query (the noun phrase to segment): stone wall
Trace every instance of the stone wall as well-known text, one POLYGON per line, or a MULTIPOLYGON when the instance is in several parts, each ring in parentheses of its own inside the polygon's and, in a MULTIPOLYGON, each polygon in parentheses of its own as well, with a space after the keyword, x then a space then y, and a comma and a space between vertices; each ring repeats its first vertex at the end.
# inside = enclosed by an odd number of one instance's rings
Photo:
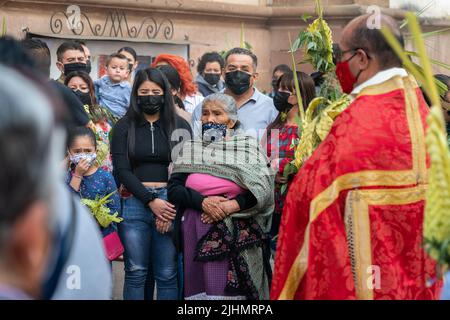
MULTIPOLYGON (((226 50, 239 45, 241 23, 244 23, 246 41, 252 45, 259 59, 259 87, 263 90, 270 90, 271 70, 279 63, 289 63, 287 32, 294 36, 307 25, 299 18, 306 13, 314 16, 314 0, 275 0, 271 1, 259 0, 249 0, 247 5, 238 4, 233 0, 224 1, 164 0, 78 0, 83 15, 81 19, 86 29, 78 37, 63 24, 56 35, 55 13, 60 12, 61 23, 66 24, 67 18, 62 14, 73 1, 57 0, 44 0, 38 1, 18 0, 16 1, 5 1, 0 9, 0 16, 6 17, 8 33, 17 37, 24 37, 24 30, 34 33, 67 38, 115 39, 137 41, 148 43, 170 43, 184 45, 188 44, 193 73, 195 74, 196 60, 205 52, 215 50, 226 50), (113 13, 120 13, 115 20, 116 28, 111 28, 113 13), (155 36, 146 33, 149 27, 152 31, 159 30, 155 36), (149 25, 153 22, 147 17, 153 17, 156 24, 153 30, 149 25), (122 19, 118 23, 120 14, 125 14, 126 22, 122 19), (85 16, 89 18, 92 28, 90 28, 85 16), (141 33, 134 37, 139 29, 141 33)), ((321 0, 325 7, 324 14, 333 31, 334 40, 338 42, 343 26, 354 17, 366 12, 366 4, 389 5, 387 0, 370 1, 360 0, 321 0)), ((448 48, 450 41, 447 35, 435 38, 430 38, 427 43, 432 49, 431 55, 438 60, 450 62, 448 48)), ((448 26, 448 21, 444 21, 440 26, 433 25, 433 21, 428 21, 427 31, 448 26)), ((398 10, 384 9, 390 14, 401 20, 403 12, 398 10)), ((301 66, 302 70, 312 71, 310 66, 301 66)))

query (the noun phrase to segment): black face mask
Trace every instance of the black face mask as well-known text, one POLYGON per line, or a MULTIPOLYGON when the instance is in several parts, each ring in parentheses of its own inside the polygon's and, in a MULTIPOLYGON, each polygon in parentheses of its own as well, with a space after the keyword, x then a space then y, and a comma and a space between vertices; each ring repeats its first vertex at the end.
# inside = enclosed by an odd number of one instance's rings
POLYGON ((80 71, 87 72, 87 67, 86 63, 82 63, 76 62, 77 63, 72 63, 64 64, 64 75, 67 76, 71 73, 76 71, 80 71))
POLYGON ((288 100, 291 94, 287 92, 283 92, 277 91, 275 94, 273 99, 274 105, 279 112, 287 112, 294 106, 288 102, 288 100))
POLYGON ((92 68, 91 63, 91 61, 89 60, 87 60, 86 65, 86 71, 89 75, 90 73, 92 68))
POLYGON ((89 92, 85 93, 80 91, 81 90, 75 90, 74 93, 80 100, 83 104, 84 105, 91 105, 92 103, 91 97, 89 92))
POLYGON ((225 82, 227 87, 230 91, 236 95, 241 95, 250 89, 250 82, 251 74, 238 70, 237 71, 227 72, 225 75, 225 82))
POLYGON ((213 86, 217 84, 219 82, 221 74, 220 76, 220 74, 206 73, 205 73, 203 78, 204 78, 206 82, 213 86))
POLYGON ((137 99, 137 104, 139 109, 144 113, 149 115, 153 115, 160 111, 164 106, 164 96, 162 95, 150 95, 146 96, 138 96, 137 99))

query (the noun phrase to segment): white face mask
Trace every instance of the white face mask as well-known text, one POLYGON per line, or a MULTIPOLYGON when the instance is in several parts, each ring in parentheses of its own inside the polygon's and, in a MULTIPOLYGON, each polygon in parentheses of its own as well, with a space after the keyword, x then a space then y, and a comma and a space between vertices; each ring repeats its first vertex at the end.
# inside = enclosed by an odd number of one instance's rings
POLYGON ((70 156, 70 160, 73 164, 77 165, 80 161, 84 159, 88 161, 89 165, 93 165, 92 164, 95 160, 97 156, 96 153, 77 153, 79 154, 71 155, 70 156))

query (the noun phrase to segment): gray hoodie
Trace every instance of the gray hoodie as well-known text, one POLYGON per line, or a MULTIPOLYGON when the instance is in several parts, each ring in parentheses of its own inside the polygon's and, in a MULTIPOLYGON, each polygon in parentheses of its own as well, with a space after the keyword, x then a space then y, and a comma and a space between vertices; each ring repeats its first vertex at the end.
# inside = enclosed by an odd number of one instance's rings
POLYGON ((210 85, 199 73, 196 77, 195 81, 198 87, 199 92, 205 97, 206 97, 211 94, 221 92, 224 88, 224 82, 223 80, 219 80, 219 82, 214 86, 210 85))

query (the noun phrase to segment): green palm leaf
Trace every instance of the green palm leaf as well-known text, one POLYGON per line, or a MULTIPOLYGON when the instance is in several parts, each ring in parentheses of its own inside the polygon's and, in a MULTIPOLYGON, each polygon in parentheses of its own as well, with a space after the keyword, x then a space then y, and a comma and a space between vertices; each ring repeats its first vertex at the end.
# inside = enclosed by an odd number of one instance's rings
POLYGON ((6 22, 6 18, 4 16, 2 19, 2 30, 1 35, 2 37, 6 36, 7 30, 6 22))
MULTIPOLYGON (((415 13, 414 14, 418 17, 419 17, 435 4, 435 0, 431 0, 430 2, 421 9, 415 13)), ((400 26, 400 30, 401 29, 408 25, 408 21, 406 17, 402 22, 400 26)))
MULTIPOLYGON (((431 63, 440 67, 446 68, 446 69, 450 70, 450 64, 447 64, 443 62, 437 60, 431 59, 428 60, 431 62, 431 63)), ((418 57, 418 54, 416 52, 410 51, 405 51, 406 54, 410 56, 417 57, 418 57)))

